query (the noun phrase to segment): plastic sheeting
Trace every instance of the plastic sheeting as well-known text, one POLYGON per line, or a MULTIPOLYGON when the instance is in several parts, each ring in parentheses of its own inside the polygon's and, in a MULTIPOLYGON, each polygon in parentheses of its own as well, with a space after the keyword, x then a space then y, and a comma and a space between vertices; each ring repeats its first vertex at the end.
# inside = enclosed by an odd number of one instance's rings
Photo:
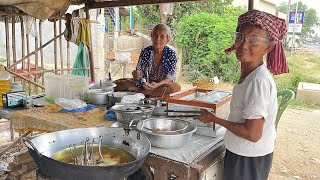
POLYGON ((0 5, 5 6, 14 6, 33 17, 34 17, 41 20, 45 20, 52 16, 56 16, 59 17, 63 15, 69 7, 71 0, 0 0, 0 5))

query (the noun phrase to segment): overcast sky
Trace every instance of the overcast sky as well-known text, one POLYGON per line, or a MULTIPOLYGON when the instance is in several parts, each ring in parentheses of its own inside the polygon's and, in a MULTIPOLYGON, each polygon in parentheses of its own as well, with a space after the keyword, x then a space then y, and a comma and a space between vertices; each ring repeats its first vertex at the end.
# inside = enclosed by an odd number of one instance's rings
MULTIPOLYGON (((320 0, 299 0, 301 1, 309 7, 307 8, 312 8, 316 10, 317 12, 317 16, 320 17, 320 0)), ((288 2, 288 0, 283 0, 279 1, 276 1, 280 3, 281 2, 288 2)), ((297 1, 295 0, 291 0, 291 4, 295 3, 297 1)))

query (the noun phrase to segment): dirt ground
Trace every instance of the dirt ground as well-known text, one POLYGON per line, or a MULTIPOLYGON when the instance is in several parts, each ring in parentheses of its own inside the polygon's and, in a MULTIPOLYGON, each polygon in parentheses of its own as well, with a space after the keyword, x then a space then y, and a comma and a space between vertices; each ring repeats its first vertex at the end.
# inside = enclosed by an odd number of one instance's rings
POLYGON ((282 116, 278 125, 277 133, 278 133, 274 155, 273 163, 269 178, 271 180, 284 180, 299 179, 316 180, 320 180, 320 110, 316 110, 310 111, 287 108, 282 116))

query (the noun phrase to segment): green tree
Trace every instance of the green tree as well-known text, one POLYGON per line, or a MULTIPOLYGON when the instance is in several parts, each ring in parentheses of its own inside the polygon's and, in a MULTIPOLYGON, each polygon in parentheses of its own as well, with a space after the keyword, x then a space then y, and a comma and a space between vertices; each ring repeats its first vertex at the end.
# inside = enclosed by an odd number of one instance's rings
MULTIPOLYGON (((308 8, 307 5, 300 1, 298 3, 298 12, 304 12, 305 14, 303 28, 301 33, 303 36, 307 36, 310 32, 311 31, 311 27, 317 24, 319 18, 318 17, 315 9, 311 8, 308 8)), ((289 13, 287 7, 287 3, 282 3, 277 7, 278 11, 279 11, 288 15, 289 15, 289 13)), ((295 12, 296 4, 297 3, 295 3, 290 6, 290 12, 295 12)))
POLYGON ((210 13, 199 13, 185 16, 180 20, 175 42, 182 49, 183 55, 183 74, 191 80, 197 79, 203 77, 211 77, 212 73, 220 77, 223 77, 225 81, 236 81, 239 77, 239 64, 234 54, 227 56, 224 52, 225 49, 233 44, 233 34, 236 28, 238 16, 246 10, 239 8, 229 8, 224 14, 210 13))

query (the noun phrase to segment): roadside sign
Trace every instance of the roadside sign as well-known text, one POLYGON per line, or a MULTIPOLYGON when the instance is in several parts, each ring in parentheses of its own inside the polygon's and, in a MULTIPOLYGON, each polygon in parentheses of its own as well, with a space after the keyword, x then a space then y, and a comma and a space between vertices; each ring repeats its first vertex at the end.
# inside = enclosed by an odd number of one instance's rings
MULTIPOLYGON (((296 23, 297 24, 303 24, 304 20, 304 12, 297 12, 296 23)), ((290 23, 294 24, 295 22, 294 23, 295 19, 295 12, 290 12, 289 17, 289 24, 292 24, 290 23)))
POLYGON ((294 32, 297 33, 301 33, 302 29, 302 24, 289 24, 288 28, 288 32, 291 32, 292 34, 293 30, 294 28, 294 32))
POLYGON ((295 12, 290 12, 289 15, 289 19, 288 32, 294 33, 292 32, 294 31, 296 33, 301 33, 302 29, 302 25, 304 22, 304 12, 297 12, 296 21, 295 18, 295 12))

